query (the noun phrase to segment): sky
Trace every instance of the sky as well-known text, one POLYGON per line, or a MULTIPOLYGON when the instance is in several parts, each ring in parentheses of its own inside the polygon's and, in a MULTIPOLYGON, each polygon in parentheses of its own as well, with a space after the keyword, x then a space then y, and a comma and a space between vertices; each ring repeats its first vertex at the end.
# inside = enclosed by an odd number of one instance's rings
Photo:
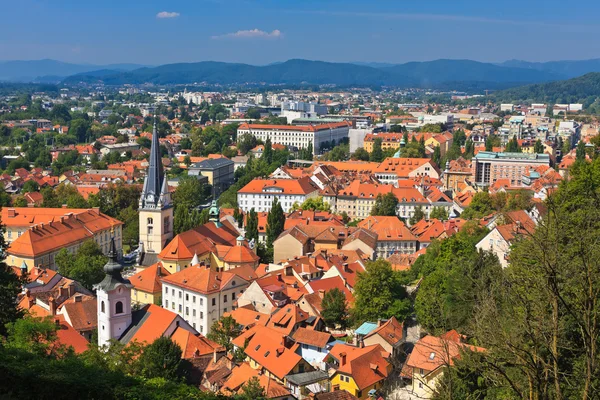
POLYGON ((446 58, 498 62, 510 59, 533 61, 600 58, 600 2, 596 0, 580 0, 575 3, 555 0, 454 1, 442 0, 413 1, 397 0, 139 0, 0 0, 3 17, 0 26, 0 60, 29 60, 49 58, 68 62, 97 64, 128 63, 155 65, 180 62, 215 61, 237 62, 260 65, 296 58, 337 62, 377 62, 398 63, 446 58))

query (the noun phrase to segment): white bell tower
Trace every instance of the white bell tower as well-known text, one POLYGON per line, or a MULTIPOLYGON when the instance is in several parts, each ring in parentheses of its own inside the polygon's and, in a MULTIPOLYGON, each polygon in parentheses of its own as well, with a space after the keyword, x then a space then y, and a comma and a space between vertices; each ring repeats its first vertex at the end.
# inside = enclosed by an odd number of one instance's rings
POLYGON ((121 274, 123 266, 119 263, 114 241, 112 237, 108 263, 103 267, 106 275, 102 282, 95 286, 97 295, 98 344, 99 348, 108 344, 111 339, 119 339, 131 324, 132 320, 131 305, 131 290, 132 286, 129 280, 123 278, 121 274))

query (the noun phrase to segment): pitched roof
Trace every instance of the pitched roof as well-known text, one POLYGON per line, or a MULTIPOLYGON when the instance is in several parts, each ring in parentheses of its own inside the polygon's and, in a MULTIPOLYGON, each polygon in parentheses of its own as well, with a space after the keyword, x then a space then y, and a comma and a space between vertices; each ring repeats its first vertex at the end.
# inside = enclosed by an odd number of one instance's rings
POLYGON ((300 327, 296 331, 291 338, 298 343, 305 344, 321 348, 324 348, 332 339, 331 333, 326 332, 322 332, 300 327))
POLYGON ((288 304, 280 308, 275 308, 272 313, 266 327, 283 332, 287 335, 291 335, 298 325, 309 318, 309 314, 294 304, 288 304))
POLYGON ((129 278, 130 282, 134 287, 137 290, 149 293, 160 293, 162 289, 162 285, 161 278, 167 276, 171 275, 169 271, 162 266, 162 262, 158 262, 148 267, 133 275, 129 278))
POLYGON ((359 227, 367 229, 377 234, 378 241, 416 241, 417 239, 404 223, 394 216, 370 216, 358 223, 359 227))
POLYGON ((377 344, 360 348, 344 344, 337 344, 331 349, 329 354, 339 361, 339 366, 337 372, 352 376, 359 389, 362 390, 388 377, 388 368, 390 364, 386 359, 389 357, 389 353, 385 352, 381 345, 377 344), (342 360, 345 356, 346 362, 342 366, 342 360))
POLYGON ((66 315, 66 318, 73 328, 79 331, 85 331, 95 329, 97 326, 97 301, 95 297, 80 294, 76 294, 59 306, 59 310, 62 309, 66 315))
POLYGON ((403 328, 403 324, 399 322, 393 315, 390 319, 374 330, 365 336, 365 339, 373 336, 378 335, 392 346, 395 346, 401 342, 404 338, 403 328))
POLYGON ((244 327, 250 327, 256 325, 261 325, 265 326, 270 318, 270 314, 264 314, 249 308, 243 307, 239 307, 230 312, 224 313, 224 316, 230 316, 240 325, 244 327))
POLYGON ((460 356, 460 351, 463 349, 474 351, 484 351, 483 348, 468 345, 455 341, 453 336, 442 338, 428 335, 418 340, 413 349, 406 362, 408 366, 429 372, 433 371, 442 366, 453 366, 454 360, 460 356))
POLYGON ((283 380, 303 358, 290 349, 285 347, 285 334, 277 330, 266 327, 256 326, 255 333, 249 341, 245 351, 247 355, 278 378, 283 380))
POLYGON ((196 292, 205 294, 219 292, 231 281, 237 279, 248 282, 256 279, 257 277, 253 269, 249 267, 240 267, 225 271, 217 271, 207 266, 196 265, 184 269, 171 275, 162 278, 162 282, 171 284, 191 290, 196 292))
POLYGON ((431 160, 427 158, 386 158, 374 171, 375 173, 386 174, 394 173, 400 177, 408 177, 410 173, 411 173, 418 168, 428 163, 431 163, 431 160))
POLYGON ((245 194, 275 193, 279 195, 306 195, 318 191, 318 187, 314 186, 309 177, 303 177, 299 179, 254 179, 238 191, 238 193, 245 194))
POLYGON ((128 329, 123 334, 119 340, 124 343, 128 343, 131 341, 137 341, 141 343, 145 342, 149 344, 158 338, 163 336, 171 325, 179 316, 175 313, 154 304, 148 304, 139 310, 132 312, 132 322, 128 329))
POLYGON ((225 348, 218 344, 199 334, 195 335, 190 331, 177 327, 171 336, 171 340, 179 345, 182 350, 182 359, 187 359, 207 355, 212 355, 214 351, 221 352, 225 351, 225 348))
POLYGON ((57 337, 57 343, 73 348, 73 349, 76 354, 80 354, 84 352, 88 349, 89 342, 70 325, 66 322, 64 317, 61 315, 57 315, 53 317, 53 319, 57 325, 58 328, 56 333, 57 337))
POLYGON ((258 378, 260 384, 263 388, 268 399, 286 396, 290 396, 289 390, 274 380, 260 373, 260 371, 252 368, 246 361, 231 370, 231 374, 223 384, 222 391, 226 394, 232 394, 244 389, 243 385, 247 383, 252 377, 258 378))
POLYGON ((340 122, 311 125, 300 126, 294 125, 286 125, 252 124, 244 123, 239 126, 238 130, 276 130, 291 131, 314 132, 325 130, 335 129, 345 127, 351 127, 351 123, 348 121, 342 121, 340 122))

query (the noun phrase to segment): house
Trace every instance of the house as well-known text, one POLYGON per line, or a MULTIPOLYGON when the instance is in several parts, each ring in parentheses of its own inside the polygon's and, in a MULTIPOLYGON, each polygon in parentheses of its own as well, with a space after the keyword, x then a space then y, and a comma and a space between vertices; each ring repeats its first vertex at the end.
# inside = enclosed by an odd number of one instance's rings
POLYGON ((388 362, 389 354, 385 351, 381 345, 377 344, 361 348, 352 346, 345 344, 336 344, 330 351, 325 361, 335 370, 330 379, 333 391, 340 390, 345 390, 360 399, 368 399, 370 391, 380 389, 392 371, 392 365, 388 362))
POLYGON ((236 300, 239 307, 250 306, 260 313, 271 314, 275 308, 283 307, 292 302, 298 300, 301 296, 307 292, 300 281, 293 275, 293 274, 282 271, 273 271, 251 283, 246 291, 236 300))
POLYGON ((367 346, 378 344, 387 352, 391 355, 391 361, 397 360, 400 355, 401 346, 404 344, 406 337, 406 333, 404 325, 392 316, 393 317, 386 321, 378 321, 378 327, 370 332, 362 338, 362 343, 367 346))
POLYGON ((162 278, 170 275, 170 273, 167 269, 163 267, 161 262, 158 262, 138 272, 130 277, 129 279, 133 287, 132 302, 138 304, 157 304, 160 298, 162 291, 162 278))
POLYGON ((286 400, 290 400, 294 399, 289 390, 274 379, 262 374, 259 370, 252 368, 248 362, 244 362, 235 367, 231 371, 231 373, 223 383, 219 391, 226 395, 231 396, 242 392, 245 384, 252 378, 257 378, 260 385, 264 390, 266 399, 286 400))
POLYGON ((391 157, 386 159, 375 168, 374 173, 381 183, 388 184, 394 184, 400 179, 428 176, 439 180, 441 174, 437 166, 428 158, 393 158, 391 157))
POLYGON ((377 235, 377 243, 376 254, 377 258, 385 258, 394 253, 399 253, 410 254, 417 251, 417 239, 414 235, 398 217, 392 216, 370 216, 358 223, 358 227, 366 229, 373 232, 377 235))
POLYGON ((325 362, 324 361, 329 351, 328 344, 334 340, 331 334, 327 332, 322 332, 305 328, 298 328, 292 336, 292 339, 299 344, 297 351, 302 357, 305 360, 314 367, 321 370, 326 370, 325 362))
POLYGON ((253 269, 248 267, 241 267, 227 271, 219 271, 203 265, 194 265, 181 271, 162 278, 162 305, 165 309, 169 309, 186 320, 193 328, 204 334, 208 334, 212 326, 224 313, 234 309, 236 300, 257 277, 253 269))
POLYGON ((294 304, 287 304, 287 305, 273 309, 269 320, 266 325, 267 327, 280 332, 288 336, 292 336, 295 331, 306 325, 309 319, 314 320, 314 317, 312 317, 294 304))
POLYGON ((97 302, 95 297, 76 293, 60 305, 57 309, 56 315, 62 315, 67 323, 88 341, 91 341, 93 333, 98 328, 97 313, 97 302))
POLYGON ((214 195, 218 196, 234 183, 234 162, 224 157, 219 158, 209 158, 190 166, 188 170, 188 175, 193 176, 201 175, 208 178, 208 183, 213 187, 214 195))
POLYGON ((122 222, 101 213, 96 209, 90 209, 77 213, 69 213, 62 209, 63 216, 50 217, 51 213, 45 214, 45 209, 25 208, 7 209, 7 217, 2 219, 3 223, 12 226, 7 234, 12 240, 7 250, 7 262, 12 265, 20 265, 24 262, 29 269, 38 266, 49 268, 55 268, 55 256, 63 247, 73 254, 86 240, 93 240, 99 245, 104 254, 108 254, 110 241, 108 236, 113 236, 117 245, 118 252, 122 252, 122 222), (30 210, 42 210, 39 220, 47 222, 32 223, 38 213, 30 210), (17 237, 13 238, 16 230, 17 237), (30 228, 26 229, 29 224, 30 228))
POLYGON ((319 189, 307 176, 296 180, 288 179, 254 179, 238 191, 237 197, 239 206, 245 213, 253 209, 258 212, 266 212, 270 211, 274 199, 278 199, 284 212, 289 212, 295 203, 301 204, 307 199, 313 197, 317 197, 319 189))
POLYGON ((510 248, 512 244, 518 237, 532 234, 535 230, 536 224, 527 213, 526 211, 514 211, 505 214, 504 218, 506 223, 502 224, 497 224, 481 241, 476 244, 476 248, 479 250, 489 251, 495 254, 498 258, 502 267, 505 268, 509 266, 509 258, 510 248))
POLYGON ((286 376, 309 371, 315 369, 295 351, 295 345, 289 341, 284 333, 267 327, 255 326, 247 335, 243 335, 234 340, 234 344, 238 347, 243 347, 243 344, 247 343, 244 351, 251 367, 256 370, 261 371, 268 377, 280 383, 285 383, 286 376))
POLYGON ((484 349, 463 343, 463 336, 454 331, 450 331, 439 337, 428 335, 418 340, 409 356, 401 373, 401 377, 411 380, 411 390, 416 397, 422 399, 427 399, 432 397, 437 383, 443 375, 445 369, 454 365, 454 360, 460 357, 461 351, 484 351, 484 349))

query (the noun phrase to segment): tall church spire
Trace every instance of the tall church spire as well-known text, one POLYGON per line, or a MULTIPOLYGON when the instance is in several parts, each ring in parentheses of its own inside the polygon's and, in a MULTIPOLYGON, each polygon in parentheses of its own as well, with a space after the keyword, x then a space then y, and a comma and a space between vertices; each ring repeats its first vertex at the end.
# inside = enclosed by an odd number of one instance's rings
POLYGON ((140 199, 139 207, 143 209, 151 209, 162 208, 170 206, 170 198, 167 184, 163 169, 162 160, 160 154, 160 144, 156 124, 156 115, 154 119, 151 148, 150 153, 148 169, 140 199))

